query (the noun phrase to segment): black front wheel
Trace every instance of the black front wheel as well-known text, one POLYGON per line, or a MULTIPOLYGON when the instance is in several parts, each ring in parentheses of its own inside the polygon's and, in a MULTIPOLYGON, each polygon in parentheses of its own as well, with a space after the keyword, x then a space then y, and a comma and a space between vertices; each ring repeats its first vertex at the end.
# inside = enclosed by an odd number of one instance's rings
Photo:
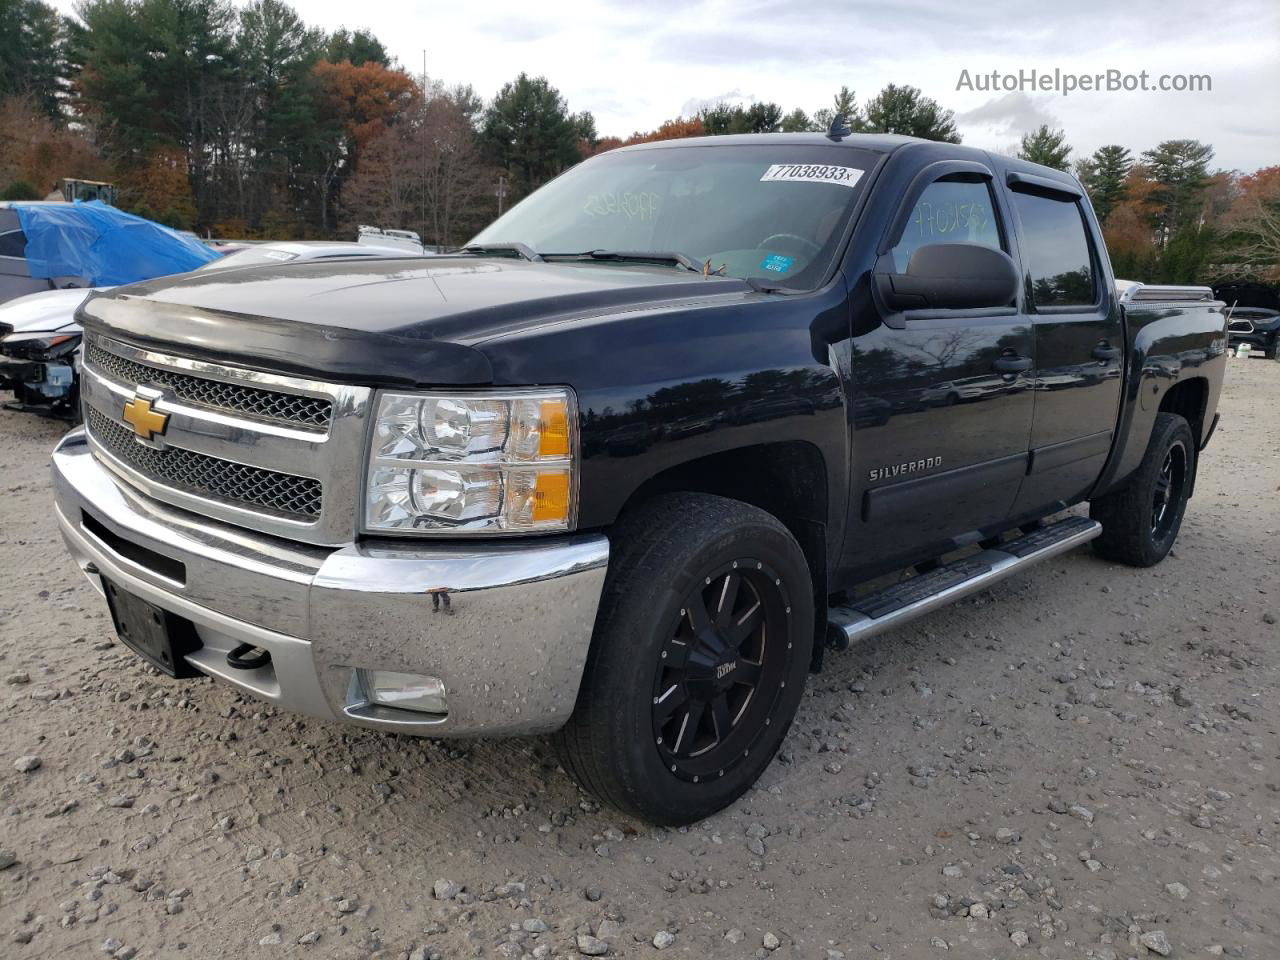
POLYGON ((796 713, 811 656, 814 633, 812 587, 804 554, 785 526, 765 511, 740 502, 702 494, 670 494, 641 505, 611 531, 610 570, 575 714, 554 740, 564 767, 587 789, 602 800, 651 821, 673 825, 698 821, 730 804, 751 786, 770 762, 796 713))

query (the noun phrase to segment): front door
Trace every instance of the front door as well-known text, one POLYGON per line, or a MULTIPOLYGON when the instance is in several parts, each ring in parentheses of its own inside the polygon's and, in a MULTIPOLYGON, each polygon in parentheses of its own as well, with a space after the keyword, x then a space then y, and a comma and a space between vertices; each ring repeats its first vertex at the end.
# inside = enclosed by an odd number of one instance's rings
POLYGON ((1110 450, 1120 406, 1125 342, 1123 322, 1112 291, 1103 289, 1100 255, 1091 242, 1082 196, 1055 182, 1040 184, 1021 177, 1010 184, 1011 205, 1015 214, 1035 336, 1034 409, 1029 468, 1013 513, 1032 514, 1081 500, 1100 474, 1110 450))
MULTIPOLYGON (((933 549, 946 550, 953 539, 1000 523, 1008 516, 1025 472, 1032 415, 1033 336, 1029 320, 1014 303, 1005 308, 977 310, 907 311, 891 324, 881 319, 859 334, 857 318, 852 345, 852 463, 850 520, 844 565, 853 572, 915 560, 933 549)), ((966 163, 964 172, 946 174, 920 185, 905 200, 912 206, 891 249, 895 270, 903 272, 914 249, 929 243, 978 243, 1011 252, 1009 223, 986 168, 966 163)))

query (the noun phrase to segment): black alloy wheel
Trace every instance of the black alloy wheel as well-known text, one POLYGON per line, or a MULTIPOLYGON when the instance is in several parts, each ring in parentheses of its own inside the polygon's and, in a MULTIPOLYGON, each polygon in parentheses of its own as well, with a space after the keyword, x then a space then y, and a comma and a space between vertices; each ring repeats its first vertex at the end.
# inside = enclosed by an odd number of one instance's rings
POLYGON ((772 722, 771 715, 786 684, 786 667, 793 641, 789 631, 790 605, 782 579, 761 561, 745 556, 713 571, 685 599, 677 621, 661 651, 654 678, 652 719, 654 740, 665 765, 678 777, 695 782, 707 777, 722 777, 744 760, 772 722))
POLYGON ((804 552, 785 524, 759 507, 711 494, 679 492, 658 495, 628 511, 609 531, 609 567, 573 716, 551 740, 562 763, 583 788, 611 805, 656 824, 690 824, 721 810, 747 791, 769 765, 799 708, 816 641, 814 587, 804 552))
POLYGON ((1090 501, 1090 516, 1102 524, 1102 533, 1091 543, 1094 552, 1107 559, 1139 567, 1153 566, 1167 556, 1177 538, 1194 485, 1196 466, 1196 449, 1194 436, 1188 421, 1180 415, 1161 411, 1156 415, 1147 449, 1139 466, 1119 487, 1090 501))
POLYGON ((1151 518, 1151 534, 1154 541, 1161 542, 1168 536, 1180 503, 1184 496, 1187 473, 1187 454, 1185 446, 1180 442, 1176 442, 1169 447, 1153 486, 1151 518))

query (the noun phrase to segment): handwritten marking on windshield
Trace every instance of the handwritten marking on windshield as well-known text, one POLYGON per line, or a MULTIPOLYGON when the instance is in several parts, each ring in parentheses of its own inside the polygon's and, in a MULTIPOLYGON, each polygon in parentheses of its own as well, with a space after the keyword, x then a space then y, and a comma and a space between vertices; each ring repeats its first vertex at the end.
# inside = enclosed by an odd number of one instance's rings
POLYGON ((651 192, 620 192, 607 191, 589 195, 583 207, 584 214, 594 217, 619 216, 646 221, 656 218, 659 198, 658 194, 651 192))

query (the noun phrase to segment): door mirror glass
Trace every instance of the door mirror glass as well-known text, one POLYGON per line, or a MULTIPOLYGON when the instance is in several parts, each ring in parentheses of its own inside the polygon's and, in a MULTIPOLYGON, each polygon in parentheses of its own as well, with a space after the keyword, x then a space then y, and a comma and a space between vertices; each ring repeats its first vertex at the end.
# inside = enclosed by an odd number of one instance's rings
POLYGON ((904 273, 880 273, 876 275, 877 290, 884 303, 891 311, 951 309, 976 309, 1008 306, 1015 300, 1019 281, 1017 270, 1011 258, 1001 250, 973 243, 935 243, 918 247, 911 255, 904 273))

